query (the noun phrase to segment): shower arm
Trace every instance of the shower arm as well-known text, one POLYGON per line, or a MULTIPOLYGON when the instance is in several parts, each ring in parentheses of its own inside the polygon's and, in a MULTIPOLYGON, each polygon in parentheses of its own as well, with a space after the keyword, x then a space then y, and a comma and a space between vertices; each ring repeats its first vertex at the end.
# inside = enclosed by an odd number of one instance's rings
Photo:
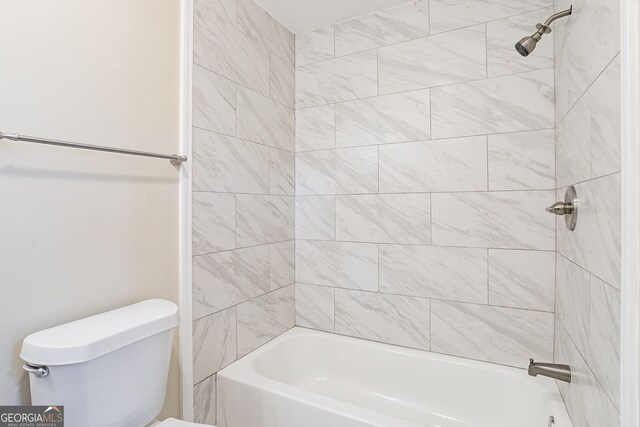
POLYGON ((538 28, 539 32, 541 31, 544 33, 549 33, 551 32, 550 25, 551 23, 560 18, 568 16, 572 14, 572 6, 570 6, 570 8, 566 10, 562 11, 559 12, 552 15, 538 28))
POLYGON ((550 25, 557 19, 568 16, 572 14, 572 5, 567 10, 561 11, 550 16, 543 24, 539 23, 536 26, 536 31, 530 36, 523 38, 515 44, 515 48, 518 53, 524 57, 526 57, 532 52, 533 52, 537 44, 545 34, 551 33, 550 25))

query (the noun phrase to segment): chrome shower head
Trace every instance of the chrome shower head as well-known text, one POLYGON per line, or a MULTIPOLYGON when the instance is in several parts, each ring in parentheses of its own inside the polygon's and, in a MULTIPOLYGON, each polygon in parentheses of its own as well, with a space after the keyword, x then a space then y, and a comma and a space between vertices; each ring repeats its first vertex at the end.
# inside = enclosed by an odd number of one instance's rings
POLYGON ((568 16, 572 14, 572 5, 569 9, 556 13, 547 19, 543 25, 539 23, 536 25, 537 31, 528 37, 525 37, 515 44, 515 48, 520 55, 526 57, 533 52, 543 35, 551 33, 550 24, 557 19, 563 17, 568 16))
POLYGON ((537 43, 542 37, 537 33, 533 35, 528 37, 522 38, 517 44, 516 42, 515 48, 523 57, 527 57, 531 52, 533 52, 536 47, 537 43))

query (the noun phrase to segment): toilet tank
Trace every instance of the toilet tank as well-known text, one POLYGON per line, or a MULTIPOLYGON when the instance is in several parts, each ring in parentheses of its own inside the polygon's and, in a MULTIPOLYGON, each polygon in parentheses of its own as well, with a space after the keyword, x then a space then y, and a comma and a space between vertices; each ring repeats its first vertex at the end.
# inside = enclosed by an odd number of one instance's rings
POLYGON ((174 303, 157 298, 100 314, 32 334, 23 341, 21 357, 29 367, 45 367, 37 374, 29 374, 32 405, 64 405, 65 427, 142 427, 150 423, 163 408, 172 346, 173 330, 178 324, 178 310, 174 303), (40 374, 49 371, 44 377, 40 374))

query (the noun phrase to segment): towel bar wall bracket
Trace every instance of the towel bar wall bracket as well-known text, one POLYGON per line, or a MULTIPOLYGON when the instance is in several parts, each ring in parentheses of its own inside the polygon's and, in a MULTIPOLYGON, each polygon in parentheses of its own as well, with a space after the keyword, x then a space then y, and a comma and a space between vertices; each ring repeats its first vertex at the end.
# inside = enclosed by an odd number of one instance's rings
POLYGON ((169 160, 172 165, 178 166, 187 161, 187 157, 174 154, 170 155, 134 150, 123 149, 119 148, 85 144, 56 140, 35 137, 9 133, 0 132, 0 140, 5 139, 13 141, 36 143, 50 145, 99 151, 139 156, 165 159, 169 160))

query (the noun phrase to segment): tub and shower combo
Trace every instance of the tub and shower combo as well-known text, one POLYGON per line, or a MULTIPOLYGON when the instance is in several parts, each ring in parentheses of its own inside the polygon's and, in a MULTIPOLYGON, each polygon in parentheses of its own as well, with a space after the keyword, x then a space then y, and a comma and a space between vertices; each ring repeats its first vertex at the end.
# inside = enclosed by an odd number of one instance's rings
MULTIPOLYGON (((546 427, 573 427, 554 379, 571 382, 570 366, 530 361, 529 371, 446 355, 427 352, 299 328, 294 328, 217 373, 217 419, 220 426, 227 427, 546 427)), ((534 33, 515 43, 516 52, 525 57, 532 53, 543 36, 551 32, 550 23, 573 14, 571 7, 552 15, 543 23, 538 24, 534 33)), ((565 217, 566 226, 572 231, 576 225, 577 208, 572 202, 577 198, 574 194, 547 208, 548 212, 565 217)))
POLYGON ((221 427, 382 427, 572 427, 560 394, 554 380, 542 377, 532 378, 524 370, 304 329, 294 328, 219 372, 217 378, 218 422, 221 427))

